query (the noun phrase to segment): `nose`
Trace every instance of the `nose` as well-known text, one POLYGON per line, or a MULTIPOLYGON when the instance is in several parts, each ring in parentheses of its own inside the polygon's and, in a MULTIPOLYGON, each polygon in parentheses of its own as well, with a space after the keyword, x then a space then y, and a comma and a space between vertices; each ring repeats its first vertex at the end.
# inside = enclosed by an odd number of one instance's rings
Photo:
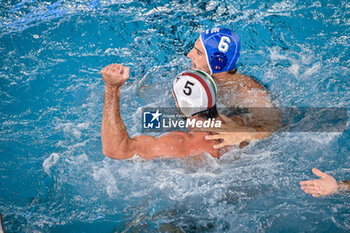
POLYGON ((188 58, 192 59, 193 58, 193 54, 194 50, 193 48, 187 55, 188 58))

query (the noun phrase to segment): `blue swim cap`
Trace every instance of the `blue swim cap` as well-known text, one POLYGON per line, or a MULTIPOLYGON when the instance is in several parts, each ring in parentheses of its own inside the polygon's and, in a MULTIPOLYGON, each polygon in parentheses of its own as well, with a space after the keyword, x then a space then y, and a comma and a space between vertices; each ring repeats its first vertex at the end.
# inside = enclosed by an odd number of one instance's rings
POLYGON ((239 37, 236 32, 226 28, 213 28, 205 31, 200 35, 200 40, 205 50, 207 61, 211 74, 216 73, 228 71, 235 69, 239 58, 240 52, 240 41, 239 37))

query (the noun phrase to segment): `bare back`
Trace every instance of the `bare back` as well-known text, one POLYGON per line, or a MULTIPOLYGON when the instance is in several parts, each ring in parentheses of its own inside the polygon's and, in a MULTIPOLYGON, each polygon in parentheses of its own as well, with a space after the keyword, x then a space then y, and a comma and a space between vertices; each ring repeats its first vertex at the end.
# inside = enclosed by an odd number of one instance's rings
POLYGON ((215 141, 209 141, 205 139, 205 136, 209 134, 206 132, 172 132, 156 138, 154 137, 144 135, 132 138, 138 145, 137 154, 143 158, 150 159, 167 156, 170 157, 177 157, 179 158, 191 155, 199 155, 207 152, 212 156, 218 158, 221 156, 221 151, 213 148, 213 146, 218 143, 215 141))
POLYGON ((218 91, 218 100, 219 104, 228 107, 248 107, 246 108, 255 107, 271 107, 272 105, 269 98, 268 91, 258 82, 252 78, 248 76, 238 73, 234 74, 229 74, 226 76, 224 81, 217 81, 218 91))

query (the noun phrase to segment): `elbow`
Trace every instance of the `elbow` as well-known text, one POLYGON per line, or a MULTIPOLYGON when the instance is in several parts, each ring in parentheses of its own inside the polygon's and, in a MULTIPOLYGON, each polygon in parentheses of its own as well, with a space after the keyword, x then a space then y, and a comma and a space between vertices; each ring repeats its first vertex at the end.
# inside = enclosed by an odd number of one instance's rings
POLYGON ((135 154, 138 154, 138 147, 136 141, 127 137, 121 138, 117 138, 113 140, 112 140, 108 137, 104 137, 103 133, 101 136, 102 142, 102 153, 107 157, 114 159, 128 159, 132 158, 135 154))
POLYGON ((113 152, 110 148, 105 148, 107 147, 103 146, 103 150, 102 151, 104 156, 112 158, 114 157, 114 153, 113 152))
POLYGON ((104 156, 114 159, 127 159, 132 158, 133 154, 126 148, 121 147, 113 148, 107 146, 103 146, 102 153, 103 151, 104 156))

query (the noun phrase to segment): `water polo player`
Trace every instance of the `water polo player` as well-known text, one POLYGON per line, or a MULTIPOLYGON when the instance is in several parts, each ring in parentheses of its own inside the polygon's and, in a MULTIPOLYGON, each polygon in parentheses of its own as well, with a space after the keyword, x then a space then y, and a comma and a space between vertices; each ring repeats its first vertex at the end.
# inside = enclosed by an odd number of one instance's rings
MULTIPOLYGON (((213 157, 218 157, 222 154, 223 150, 218 150, 213 148, 217 141, 209 141, 204 138, 209 134, 206 132, 170 132, 159 137, 155 137, 143 135, 130 138, 121 117, 119 100, 121 87, 129 77, 129 68, 119 64, 112 64, 102 69, 101 73, 105 86, 105 97, 104 102, 101 135, 104 155, 116 159, 125 159, 130 158, 136 154, 145 159, 151 159, 164 156, 171 157, 182 157, 192 155, 198 155, 206 152, 210 153, 213 157)), ((206 73, 199 71, 190 70, 179 74, 174 81, 172 90, 178 109, 184 116, 205 120, 209 117, 217 117, 216 104, 216 85, 212 78, 206 73)))
MULTIPOLYGON (((267 137, 278 128, 279 122, 279 116, 277 111, 274 107, 267 91, 261 84, 251 77, 241 74, 237 72, 237 65, 240 54, 240 39, 236 32, 226 28, 212 28, 204 31, 196 41, 194 47, 187 55, 191 60, 194 69, 200 69, 210 74, 215 81, 218 89, 218 106, 223 107, 227 110, 234 108, 248 109, 247 114, 233 115, 229 113, 225 113, 231 116, 226 125, 224 125, 226 132, 219 132, 219 134, 208 136, 208 140, 217 139, 221 139, 225 141, 217 147, 222 147, 228 145, 236 145, 258 139, 262 139, 267 137)), ((214 133, 218 130, 213 129, 214 133)))

